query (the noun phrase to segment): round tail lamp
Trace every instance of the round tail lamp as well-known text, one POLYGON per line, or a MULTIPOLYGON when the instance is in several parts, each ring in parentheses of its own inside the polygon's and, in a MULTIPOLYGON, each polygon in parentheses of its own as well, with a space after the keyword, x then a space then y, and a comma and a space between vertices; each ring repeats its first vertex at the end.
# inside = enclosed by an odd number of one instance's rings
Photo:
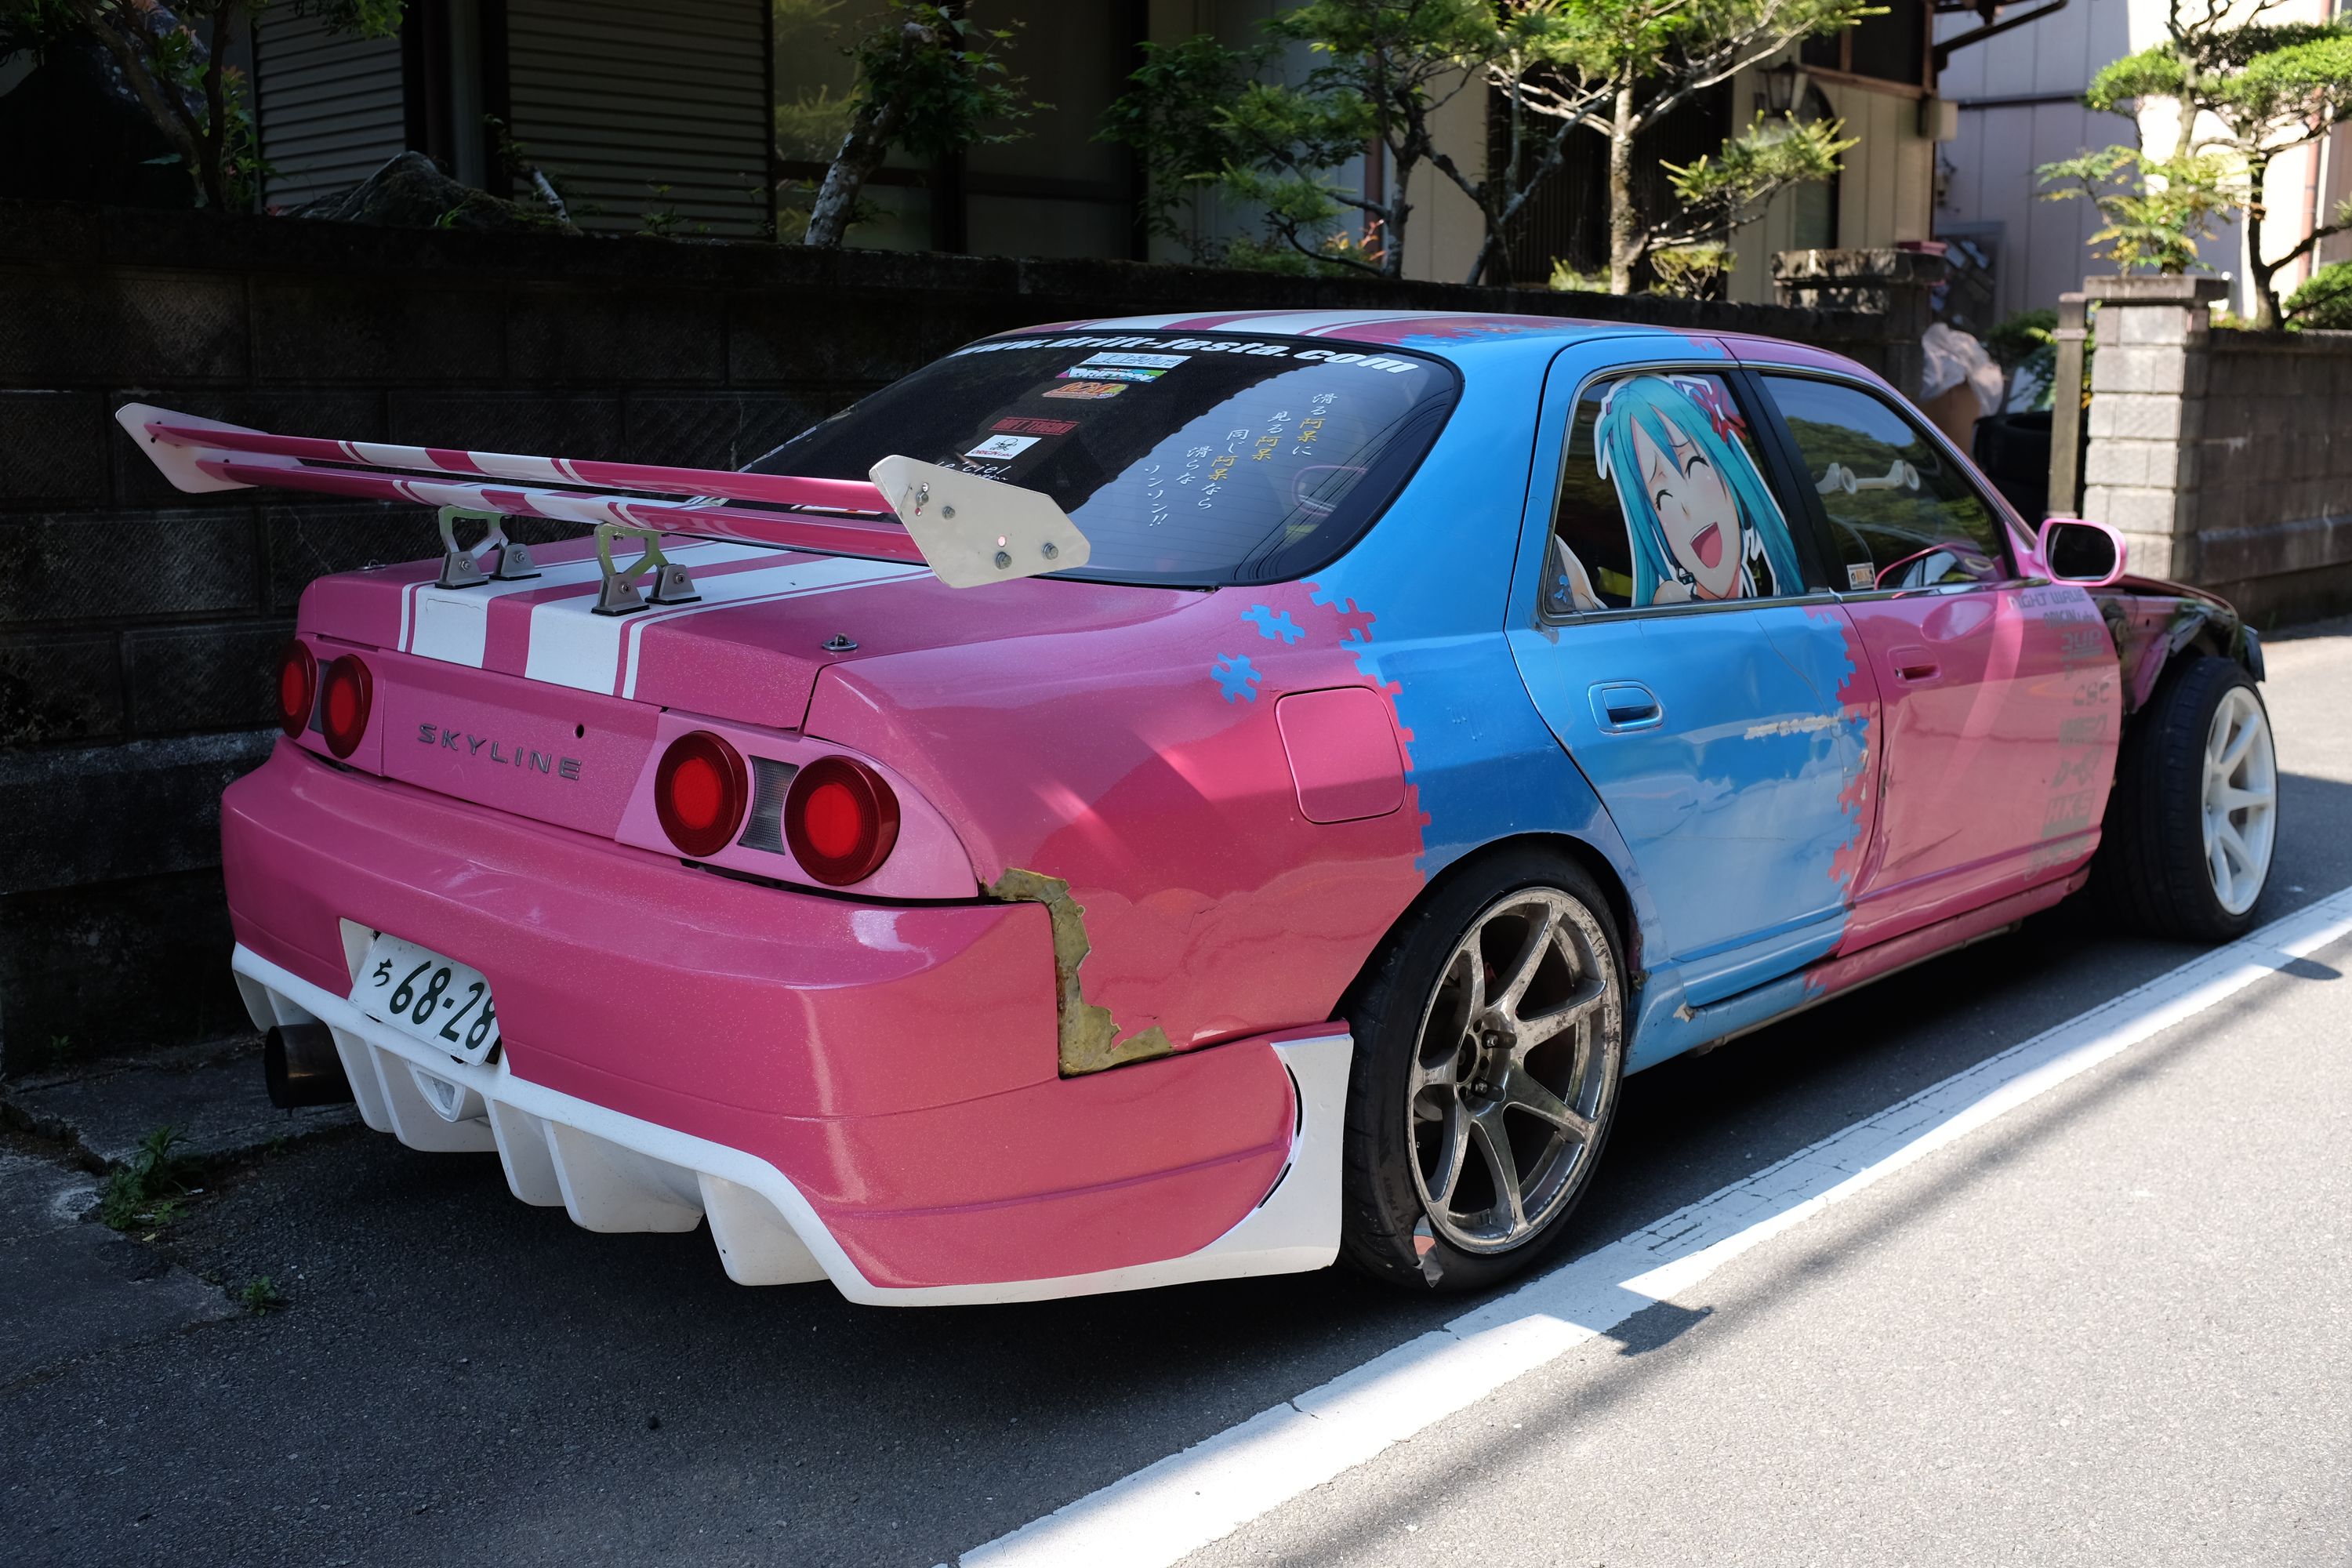
POLYGON ((802 767, 792 783, 782 811, 784 838, 802 868, 816 880, 829 886, 846 886, 864 880, 885 862, 896 843, 900 819, 899 805, 890 786, 873 768, 848 757, 833 754, 802 767))
POLYGON ((706 858, 723 850, 733 841, 742 823, 749 799, 748 772, 742 758, 729 743, 712 732, 698 731, 681 736, 668 746, 656 768, 654 802, 662 828, 674 845, 688 858, 706 858))
POLYGON ((299 639, 289 640, 280 652, 277 675, 277 695, 279 727, 289 738, 299 738, 310 724, 316 697, 318 672, 316 658, 307 646, 299 639))
POLYGON ((349 759, 358 748, 367 727, 372 705, 372 678, 367 666, 355 656, 346 655, 336 658, 328 666, 321 681, 320 713, 321 730, 330 751, 339 759, 349 759))

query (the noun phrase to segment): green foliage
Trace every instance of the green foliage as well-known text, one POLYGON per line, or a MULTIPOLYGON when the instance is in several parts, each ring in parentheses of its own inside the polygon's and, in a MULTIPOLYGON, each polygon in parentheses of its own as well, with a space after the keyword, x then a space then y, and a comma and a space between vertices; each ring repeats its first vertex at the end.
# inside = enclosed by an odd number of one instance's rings
POLYGON ((2294 327, 2352 331, 2352 261, 2339 261, 2319 268, 2285 300, 2283 313, 2286 323, 2294 327))
POLYGON ((1013 74, 1006 60, 1015 31, 977 27, 954 6, 908 0, 889 0, 882 22, 846 50, 856 69, 860 104, 887 103, 898 107, 896 142, 919 156, 937 159, 971 145, 1005 142, 1027 134, 1018 124, 1044 105, 1025 94, 1025 78, 1013 74))
POLYGON ((260 1276, 248 1280, 237 1293, 238 1302, 247 1313, 262 1315, 284 1310, 288 1300, 269 1276, 260 1276))
POLYGON ((1606 269, 1585 271, 1576 268, 1565 259, 1557 258, 1553 261, 1547 287, 1553 291, 1608 292, 1610 280, 1606 269))
POLYGON ((854 217, 865 182, 895 146, 927 159, 940 159, 968 146, 1008 142, 1027 134, 1020 123, 1045 105, 1031 98, 1008 62, 1015 30, 979 27, 955 6, 916 0, 887 0, 877 22, 844 48, 856 73, 846 128, 814 200, 804 244, 838 245, 854 217))
POLYGON ((1676 298, 1697 299, 1716 297, 1719 282, 1727 276, 1736 261, 1736 252, 1728 245, 1718 243, 1699 243, 1652 248, 1647 257, 1655 279, 1654 292, 1676 298))
POLYGON ((100 1217, 103 1223, 120 1231, 168 1225, 180 1216, 180 1198, 186 1191, 187 1163, 180 1151, 186 1141, 182 1130, 167 1124, 146 1133, 131 1161, 110 1173, 100 1191, 100 1217))
POLYGON ((1685 164, 1659 163, 1683 206, 1674 226, 1650 244, 1692 246, 1699 235, 1726 235, 1762 216, 1771 198, 1793 185, 1836 178, 1840 161, 1862 139, 1836 134, 1847 128, 1844 120, 1811 120, 1811 123, 1766 119, 1760 112, 1738 136, 1731 136, 1719 150, 1685 164))
MULTIPOLYGON (((204 205, 234 211, 253 206, 264 174, 251 116, 248 86, 241 71, 215 65, 235 45, 238 29, 268 8, 273 0, 175 0, 168 10, 144 0, 0 0, 0 58, 28 50, 37 52, 72 37, 94 38, 110 53, 151 118, 178 153, 204 205)), ((331 30, 379 37, 398 31, 405 0, 315 0, 331 30)))
POLYGON ((1279 52, 1275 45, 1262 44, 1241 49, 1227 48, 1211 35, 1202 34, 1171 44, 1143 43, 1144 63, 1129 77, 1129 87, 1103 113, 1096 139, 1127 146, 1136 153, 1145 178, 1140 211, 1148 233, 1181 243, 1196 262, 1227 258, 1225 250, 1185 217, 1195 192, 1234 170, 1250 169, 1259 150, 1229 118, 1234 105, 1242 101, 1279 52))
MULTIPOLYGON (((2051 309, 2038 309, 2015 313, 1993 327, 1984 339, 1987 351, 2005 373, 2012 388, 2021 381, 2037 388, 2031 406, 2042 409, 2052 406, 2056 361, 2057 312, 2051 309)), ((2005 395, 2003 407, 2011 403, 2005 395)))
MULTIPOLYGON (((2144 163, 2142 173, 2172 184, 2203 184, 2210 193, 2205 214, 2233 209, 2239 214, 2242 259, 2255 293, 2254 326, 2275 325, 2281 315, 2274 279, 2277 271, 2330 235, 2352 227, 2352 202, 2274 254, 2264 248, 2268 171, 2281 153, 2315 142, 2352 118, 2352 16, 2317 23, 2274 23, 2264 19, 2278 0, 2259 0, 2250 10, 2221 0, 2173 0, 2168 13, 2166 40, 2105 67, 2094 79, 2084 99, 2094 109, 2129 113, 2158 100, 2174 104, 2186 132, 2169 159, 2144 163)), ((2137 251, 2153 254, 2150 243, 2134 242, 2137 251)), ((2152 214, 2157 227, 2173 214, 2152 214)), ((2065 177, 2082 179, 2070 165, 2065 177)))
POLYGON ((2092 247, 2124 272, 2144 268, 2166 274, 2179 274, 2199 262, 2198 240, 2209 237, 2216 218, 2233 205, 2225 186, 2230 174, 2228 163, 2216 155, 2194 153, 2151 161, 2131 147, 2113 146, 2040 166, 2036 175, 2042 184, 2058 187, 2042 193, 2044 200, 2089 199, 2106 222, 2089 237, 2092 247))

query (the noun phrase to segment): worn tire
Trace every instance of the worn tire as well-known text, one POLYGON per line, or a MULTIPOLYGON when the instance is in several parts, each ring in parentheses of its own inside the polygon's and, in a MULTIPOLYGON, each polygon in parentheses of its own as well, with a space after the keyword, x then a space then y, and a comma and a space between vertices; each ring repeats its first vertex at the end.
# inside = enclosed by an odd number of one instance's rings
MULTIPOLYGON (((2268 738, 2267 715, 2255 683, 2236 661, 2211 656, 2190 656, 2170 669, 2123 739, 2094 874, 2108 908, 2121 922, 2154 935, 2211 942, 2231 941, 2252 927, 2258 893, 2235 910, 2224 903, 2209 866, 2204 821, 2208 743, 2217 713, 2233 691, 2248 693, 2268 738)), ((2257 885, 2268 876, 2276 836, 2273 821, 2257 885)))
MULTIPOLYGON (((1346 1009, 1355 1039, 1343 1163, 1342 1258, 1377 1279, 1417 1291, 1474 1291, 1530 1268, 1558 1245, 1593 1174, 1614 1117, 1622 1070, 1628 992, 1623 948, 1606 898, 1587 871, 1563 854, 1524 849, 1496 853, 1455 868, 1393 931, 1346 1009), (1425 1056, 1423 1032, 1449 973, 1463 973, 1456 953, 1475 929, 1489 931, 1486 941, 1536 940, 1528 899, 1549 900, 1562 914, 1558 926, 1575 932, 1527 991, 1517 1007, 1561 1012, 1591 1008, 1591 1031, 1574 1024, 1528 1050, 1526 1060, 1592 1113, 1581 1153, 1568 1164, 1541 1222, 1522 1238, 1469 1251, 1438 1235, 1423 1188, 1423 1140, 1437 1135, 1413 1117, 1415 1063, 1425 1056), (1588 986, 1597 979, 1606 994, 1593 1008, 1588 986), (1559 1070, 1562 1054, 1574 1059, 1572 1070, 1559 1070), (1564 1004, 1549 1002, 1570 988, 1564 1004)), ((1466 1079, 1459 1104, 1479 1105, 1540 1139, 1551 1123, 1523 1121, 1521 1109, 1468 1096, 1466 1079)), ((1464 1059, 1488 1062, 1477 1071, 1491 1075, 1508 1054, 1481 1058, 1465 1040, 1464 1059)), ((1499 1191, 1491 1162, 1480 1164, 1489 1194, 1499 1191)), ((1486 1147, 1474 1139, 1456 1158, 1466 1163, 1486 1147)), ((1478 1090, 1495 1093, 1511 1068, 1478 1090)), ((1450 1008, 1461 1001, 1458 990, 1445 993, 1450 1008)))

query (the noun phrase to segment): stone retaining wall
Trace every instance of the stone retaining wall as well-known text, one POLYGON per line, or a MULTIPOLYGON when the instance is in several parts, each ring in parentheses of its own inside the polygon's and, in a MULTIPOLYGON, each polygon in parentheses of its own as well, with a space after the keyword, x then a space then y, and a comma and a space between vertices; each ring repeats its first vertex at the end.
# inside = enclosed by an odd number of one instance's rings
POLYGON ((2150 278, 2086 279, 2087 297, 2098 303, 2083 511, 2125 532, 2134 569, 2208 587, 2228 598, 2259 625, 2329 614, 2352 605, 2352 331, 2257 332, 2210 328, 2208 309, 2226 287, 2220 279, 2150 278))

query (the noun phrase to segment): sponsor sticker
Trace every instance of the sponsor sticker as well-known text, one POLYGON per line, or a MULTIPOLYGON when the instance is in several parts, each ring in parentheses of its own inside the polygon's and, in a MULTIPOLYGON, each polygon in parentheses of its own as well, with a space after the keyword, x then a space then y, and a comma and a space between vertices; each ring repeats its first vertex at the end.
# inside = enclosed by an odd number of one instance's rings
POLYGON ((1107 399, 1119 395, 1127 390, 1127 385, 1117 383, 1097 381, 1072 381, 1047 390, 1042 395, 1050 398, 1083 399, 1089 400, 1107 399))
POLYGON ((1134 383, 1150 383, 1165 374, 1163 369, 1126 367, 1099 365, 1090 363, 1066 369, 1059 374, 1059 379, 1089 379, 1134 383))
POLYGON ((1106 353, 1094 354, 1082 363, 1081 369, 1092 367, 1115 367, 1165 370, 1182 364, 1188 356, 1180 354, 1106 353))
POLYGON ((1006 435, 992 436, 963 455, 971 458, 1002 460, 1014 458, 1038 443, 1041 437, 1006 435))
POLYGON ((1024 416, 1010 416, 998 420, 992 427, 994 432, 1041 437, 1066 435, 1078 427, 1075 421, 1048 419, 1024 416))

